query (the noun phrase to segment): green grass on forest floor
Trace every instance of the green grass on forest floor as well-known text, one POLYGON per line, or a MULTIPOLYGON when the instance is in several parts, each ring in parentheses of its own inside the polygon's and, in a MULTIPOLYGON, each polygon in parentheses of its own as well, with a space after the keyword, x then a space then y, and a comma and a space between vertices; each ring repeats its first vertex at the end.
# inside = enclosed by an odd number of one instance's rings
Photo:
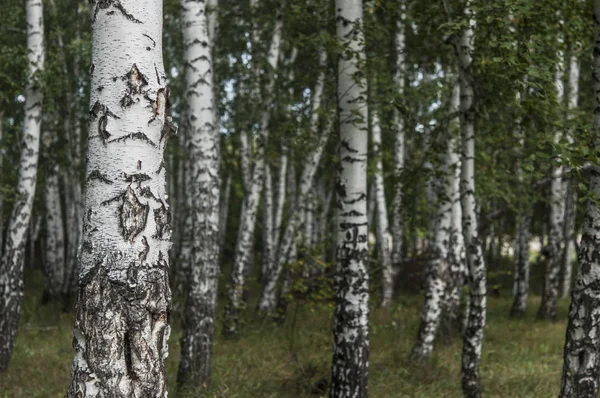
MULTIPOLYGON (((321 390, 329 378, 332 342, 331 329, 331 308, 301 303, 289 307, 288 321, 282 326, 276 326, 268 321, 248 319, 236 340, 224 340, 218 330, 214 349, 213 382, 207 393, 197 389, 177 393, 174 383, 179 355, 180 325, 176 324, 170 339, 170 354, 167 363, 170 385, 169 397, 317 397, 327 395, 321 390)), ((534 320, 540 297, 530 298, 528 315, 523 319, 515 320, 507 318, 511 302, 507 293, 502 297, 490 297, 488 323, 486 327, 481 369, 485 397, 552 397, 558 394, 567 309, 567 301, 560 302, 558 323, 541 322, 534 320)), ((406 361, 416 334, 422 297, 402 297, 389 312, 377 309, 371 312, 371 345, 369 387, 371 397, 460 397, 460 340, 448 345, 438 344, 428 365, 416 366, 406 361)), ((0 376, 0 398, 33 397, 63 397, 70 379, 73 314, 62 313, 58 304, 40 305, 39 296, 28 288, 14 354, 9 370, 0 376)))

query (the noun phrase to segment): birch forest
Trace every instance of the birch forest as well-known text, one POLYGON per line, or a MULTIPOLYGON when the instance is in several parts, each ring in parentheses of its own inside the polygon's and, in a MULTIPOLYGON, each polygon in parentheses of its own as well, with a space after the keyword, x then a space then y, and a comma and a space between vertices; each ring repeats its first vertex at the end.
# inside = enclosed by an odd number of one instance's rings
POLYGON ((329 397, 333 398, 402 397, 598 398, 600 378, 600 0, 0 0, 0 398, 329 397))

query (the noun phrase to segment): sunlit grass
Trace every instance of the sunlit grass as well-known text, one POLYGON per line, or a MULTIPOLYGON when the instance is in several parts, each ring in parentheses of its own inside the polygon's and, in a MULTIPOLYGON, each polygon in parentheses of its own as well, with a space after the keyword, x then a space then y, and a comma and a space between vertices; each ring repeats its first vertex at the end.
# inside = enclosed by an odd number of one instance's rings
MULTIPOLYGON (((239 337, 233 340, 223 340, 218 329, 214 352, 213 382, 208 390, 197 387, 178 393, 174 384, 179 355, 180 326, 176 323, 170 342, 170 355, 167 361, 170 384, 170 397, 311 397, 325 396, 330 373, 331 347, 331 307, 310 305, 304 302, 290 306, 287 321, 283 326, 275 326, 271 321, 254 319, 251 305, 239 337)), ((483 388, 485 397, 551 397, 557 395, 560 382, 567 302, 560 301, 558 323, 536 322, 535 313, 539 304, 539 297, 530 298, 527 317, 517 320, 507 318, 511 303, 508 291, 502 290, 500 297, 489 297, 489 314, 482 359, 483 388)), ((428 364, 416 366, 407 361, 416 334, 422 297, 402 297, 390 311, 374 309, 371 314, 370 397, 460 397, 460 359, 461 341, 436 346, 433 357, 428 364)), ((40 305, 38 292, 41 282, 36 275, 29 284, 13 359, 8 371, 0 376, 0 397, 63 397, 70 379, 73 314, 63 313, 59 304, 40 305)))

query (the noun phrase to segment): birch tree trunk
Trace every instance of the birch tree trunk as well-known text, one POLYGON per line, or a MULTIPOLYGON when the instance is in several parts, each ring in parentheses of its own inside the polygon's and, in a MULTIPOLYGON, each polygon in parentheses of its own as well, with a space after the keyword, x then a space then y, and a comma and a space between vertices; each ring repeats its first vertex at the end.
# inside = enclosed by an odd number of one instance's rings
POLYGON ((210 19, 206 1, 198 0, 181 0, 181 14, 184 43, 184 58, 186 66, 186 96, 188 103, 187 120, 186 124, 189 128, 189 156, 192 188, 191 213, 193 220, 193 238, 192 261, 184 322, 184 332, 181 344, 181 360, 177 377, 178 383, 182 384, 191 379, 200 385, 205 385, 210 380, 212 349, 217 307, 218 279, 220 271, 219 254, 220 191, 221 187, 220 168, 220 142, 213 73, 212 51, 214 38, 209 36, 210 19))
MULTIPOLYGON (((60 168, 54 159, 49 161, 53 163, 46 177, 44 188, 44 198, 46 213, 45 219, 46 223, 45 259, 44 266, 47 278, 47 284, 46 291, 49 296, 55 298, 62 294, 63 285, 65 282, 65 248, 63 222, 59 181, 60 168)), ((56 149, 53 144, 56 142, 56 137, 55 132, 50 131, 43 136, 43 149, 47 156, 51 159, 51 153, 56 149)))
POLYGON ((463 218, 463 232, 465 240, 467 263, 469 268, 470 294, 467 324, 464 332, 462 358, 462 386, 465 396, 469 398, 481 398, 481 385, 479 371, 479 366, 486 316, 486 270, 481 241, 478 235, 477 208, 475 194, 475 171, 474 167, 475 149, 475 111, 472 62, 473 44, 474 13, 471 9, 471 1, 468 0, 465 9, 465 14, 468 19, 468 25, 463 31, 458 41, 454 42, 459 65, 459 70, 462 150, 460 187, 463 218))
POLYGON ((395 44, 396 62, 396 67, 394 75, 394 79, 398 92, 397 94, 399 99, 394 109, 394 116, 393 124, 395 128, 394 163, 394 195, 391 207, 392 209, 392 222, 391 226, 392 240, 392 247, 391 260, 396 274, 403 260, 403 250, 404 232, 405 224, 403 218, 403 191, 402 176, 404 168, 405 158, 404 152, 405 152, 404 120, 399 108, 402 104, 401 100, 404 93, 404 77, 406 69, 405 60, 405 31, 406 9, 406 0, 399 0, 399 11, 396 24, 395 44))
POLYGON ((383 173, 381 129, 378 114, 372 110, 372 123, 371 130, 373 145, 373 151, 376 158, 376 169, 374 177, 375 194, 375 198, 377 214, 376 232, 382 268, 382 297, 381 306, 386 309, 391 303, 393 295, 394 275, 391 256, 392 244, 389 230, 388 215, 383 177, 383 173))
POLYGON ((273 259, 275 247, 275 243, 273 239, 274 235, 273 193, 271 169, 267 164, 265 168, 264 183, 263 222, 262 236, 263 234, 263 252, 261 276, 262 279, 269 273, 273 259))
POLYGON ((333 329, 334 340, 330 396, 338 398, 347 397, 358 398, 368 397, 368 361, 369 353, 368 308, 369 294, 368 285, 369 277, 366 267, 368 256, 367 179, 368 128, 367 123, 367 85, 364 72, 365 59, 362 0, 335 0, 337 38, 345 52, 338 60, 338 85, 337 89, 340 136, 338 181, 337 186, 337 207, 338 211, 337 230, 336 269, 334 280, 335 301, 336 305, 333 329))
MULTIPOLYGON (((449 126, 446 163, 443 167, 447 170, 447 185, 446 192, 451 205, 451 218, 449 226, 448 259, 449 272, 446 287, 445 296, 443 300, 442 321, 441 329, 443 338, 447 341, 453 339, 457 332, 461 330, 461 323, 459 315, 461 295, 466 275, 466 256, 462 224, 462 212, 460 190, 461 163, 460 156, 460 143, 458 142, 459 120, 455 117, 449 126)), ((458 112, 460 108, 460 88, 457 80, 453 87, 450 108, 450 114, 458 112)))
POLYGON ((229 204, 231 192, 232 178, 231 174, 229 174, 226 180, 224 189, 221 191, 222 195, 220 202, 220 209, 219 232, 219 254, 221 258, 222 256, 226 235, 227 224, 229 212, 229 204))
MULTIPOLYGON (((554 320, 556 317, 556 309, 559 292, 561 261, 561 244, 563 237, 565 206, 565 193, 563 180, 564 166, 555 166, 552 171, 552 175, 550 201, 550 227, 547 247, 549 255, 545 273, 541 304, 537 314, 538 318, 546 320, 554 320)), ((564 100, 564 88, 563 84, 564 70, 564 55, 561 48, 558 55, 559 59, 557 66, 555 77, 555 83, 557 90, 557 99, 560 105, 564 100)), ((562 135, 562 131, 556 131, 554 139, 558 145, 562 135)), ((558 42, 562 49, 563 39, 562 34, 559 34, 558 42)))
MULTIPOLYGON (((269 123, 274 84, 274 76, 270 76, 261 107, 259 140, 257 144, 257 151, 250 186, 245 194, 239 232, 234 255, 233 266, 224 323, 223 333, 228 336, 237 333, 238 315, 241 305, 241 300, 245 282, 245 274, 251 254, 257 212, 263 184, 263 176, 265 165, 265 159, 264 152, 269 133, 269 123)), ((272 72, 276 72, 279 58, 281 38, 283 25, 281 7, 277 13, 275 25, 269 48, 268 63, 272 72)))
POLYGON ((170 332, 171 295, 168 282, 170 238, 170 212, 166 199, 164 152, 167 141, 176 131, 176 127, 166 114, 169 97, 162 59, 162 0, 109 1, 94 0, 92 4, 92 49, 90 115, 85 195, 85 215, 78 273, 78 297, 73 344, 75 352, 72 370, 72 381, 67 394, 67 398, 124 397, 167 397, 165 362, 168 353, 167 342, 170 332))
MULTIPOLYGON (((559 398, 596 398, 598 393, 600 374, 600 326, 597 320, 600 316, 600 208, 595 198, 600 194, 600 167, 595 165, 590 175, 590 191, 595 197, 588 200, 584 220, 582 237, 578 255, 579 269, 575 285, 572 292, 564 351, 564 358, 561 387, 559 398)), ((594 0, 594 33, 593 68, 592 73, 594 97, 594 145, 596 151, 600 150, 600 87, 600 0, 594 0)))
MULTIPOLYGON (((566 189, 564 229, 563 235, 564 237, 564 253, 562 259, 562 274, 563 278, 562 282, 561 295, 562 299, 568 297, 571 285, 573 260, 575 249, 574 241, 575 239, 575 224, 577 197, 577 192, 574 187, 574 179, 571 177, 565 181, 566 189)), ((569 91, 567 104, 569 118, 571 115, 572 111, 576 109, 578 104, 580 67, 577 56, 571 56, 570 60, 568 80, 568 87, 569 91)), ((573 143, 573 135, 570 131, 566 131, 567 137, 570 143, 573 143)))
POLYGON ((19 322, 23 292, 23 268, 28 229, 30 222, 36 185, 43 97, 38 75, 44 68, 45 51, 44 44, 43 6, 41 1, 31 0, 26 0, 25 5, 27 24, 27 46, 28 72, 29 78, 25 93, 25 108, 18 177, 17 194, 8 224, 4 248, 0 265, 0 371, 6 369, 9 363, 13 348, 19 322))
MULTIPOLYGON (((276 296, 277 284, 283 268, 288 261, 289 253, 296 236, 296 227, 299 210, 305 208, 306 197, 310 190, 326 143, 329 136, 330 127, 327 122, 315 147, 308 156, 300 180, 299 191, 296 196, 295 188, 292 183, 287 184, 294 192, 290 189, 290 198, 295 198, 289 207, 289 220, 277 251, 276 259, 273 265, 273 269, 268 273, 266 281, 258 306, 259 313, 271 314, 277 305, 276 296)), ((326 54, 325 49, 320 49, 319 64, 320 71, 312 98, 310 129, 315 135, 318 130, 319 109, 322 105, 325 80, 326 54)), ((290 172, 294 172, 290 166, 290 172)))

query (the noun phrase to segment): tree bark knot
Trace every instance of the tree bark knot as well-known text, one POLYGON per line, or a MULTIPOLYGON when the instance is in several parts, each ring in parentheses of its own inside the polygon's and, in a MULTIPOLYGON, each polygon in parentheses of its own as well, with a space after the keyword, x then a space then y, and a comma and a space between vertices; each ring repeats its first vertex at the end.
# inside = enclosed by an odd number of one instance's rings
POLYGON ((119 209, 121 226, 121 232, 124 238, 130 242, 132 242, 137 235, 145 229, 146 224, 149 211, 149 205, 141 203, 129 185, 126 192, 122 197, 122 204, 119 209))

